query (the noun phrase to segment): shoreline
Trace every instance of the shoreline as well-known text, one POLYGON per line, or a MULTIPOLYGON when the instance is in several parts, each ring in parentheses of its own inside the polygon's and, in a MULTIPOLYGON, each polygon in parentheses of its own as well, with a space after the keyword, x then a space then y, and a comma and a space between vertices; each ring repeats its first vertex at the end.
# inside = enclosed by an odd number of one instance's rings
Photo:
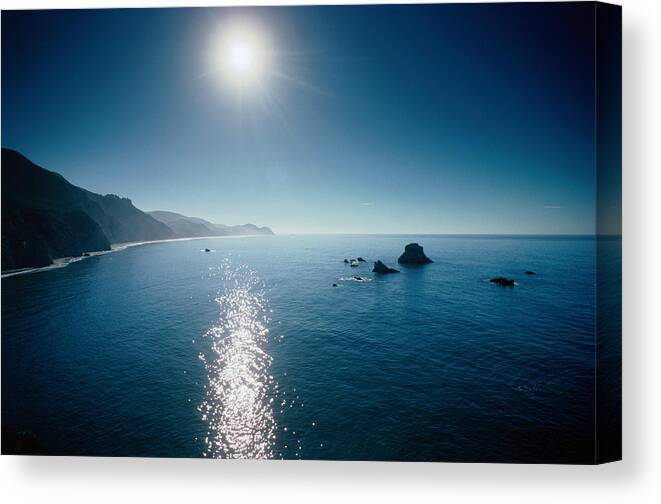
POLYGON ((272 235, 222 235, 220 236, 210 236, 192 237, 176 238, 157 240, 130 242, 124 242, 112 244, 110 250, 94 251, 90 251, 87 256, 63 257, 54 259, 51 265, 40 267, 30 267, 13 270, 8 270, 1 273, 0 279, 2 279, 18 275, 50 271, 54 269, 58 269, 83 260, 91 258, 125 250, 132 247, 154 244, 173 242, 224 238, 245 238, 265 236, 274 236, 272 235))

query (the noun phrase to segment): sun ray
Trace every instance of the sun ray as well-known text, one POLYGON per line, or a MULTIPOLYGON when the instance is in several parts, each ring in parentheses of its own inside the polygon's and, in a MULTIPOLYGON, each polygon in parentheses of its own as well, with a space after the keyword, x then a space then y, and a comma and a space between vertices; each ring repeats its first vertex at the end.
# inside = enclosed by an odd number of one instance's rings
POLYGON ((334 98, 334 95, 327 91, 321 88, 309 83, 305 81, 286 74, 281 71, 274 70, 272 73, 274 77, 276 77, 287 81, 318 95, 330 98, 334 98))

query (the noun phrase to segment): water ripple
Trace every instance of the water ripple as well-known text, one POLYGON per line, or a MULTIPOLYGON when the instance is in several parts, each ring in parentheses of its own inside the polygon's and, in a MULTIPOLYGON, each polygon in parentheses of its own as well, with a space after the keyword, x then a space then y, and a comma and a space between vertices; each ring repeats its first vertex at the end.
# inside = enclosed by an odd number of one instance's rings
POLYGON ((204 456, 216 458, 273 458, 276 426, 273 413, 271 391, 274 385, 273 377, 269 373, 273 358, 263 350, 268 340, 268 313, 264 287, 255 273, 244 267, 234 268, 228 263, 211 274, 220 277, 224 285, 215 299, 220 313, 217 323, 206 332, 205 337, 209 343, 207 351, 198 355, 205 367, 207 380, 205 398, 198 408, 208 426, 204 456))

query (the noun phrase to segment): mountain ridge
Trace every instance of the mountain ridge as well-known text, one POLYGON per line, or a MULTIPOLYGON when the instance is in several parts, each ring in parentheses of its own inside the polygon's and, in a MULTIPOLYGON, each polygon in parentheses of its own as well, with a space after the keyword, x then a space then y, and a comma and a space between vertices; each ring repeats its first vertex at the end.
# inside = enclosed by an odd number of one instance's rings
POLYGON ((233 226, 216 225, 203 220, 169 212, 184 219, 184 223, 173 227, 134 206, 131 200, 114 194, 101 195, 71 184, 62 175, 39 166, 17 151, 2 147, 2 271, 25 268, 48 266, 57 258, 80 256, 87 252, 109 250, 112 243, 120 243, 194 237, 199 237, 206 228, 214 231, 206 236, 254 234, 273 234, 269 228, 259 228, 253 225, 233 226), (207 228, 206 222, 213 228, 207 228))
POLYGON ((213 223, 202 218, 186 216, 172 211, 155 210, 145 212, 149 215, 167 225, 176 232, 183 232, 186 230, 190 233, 196 233, 189 236, 228 236, 251 235, 274 235, 273 231, 267 226, 260 227, 250 223, 241 225, 229 225, 213 223))

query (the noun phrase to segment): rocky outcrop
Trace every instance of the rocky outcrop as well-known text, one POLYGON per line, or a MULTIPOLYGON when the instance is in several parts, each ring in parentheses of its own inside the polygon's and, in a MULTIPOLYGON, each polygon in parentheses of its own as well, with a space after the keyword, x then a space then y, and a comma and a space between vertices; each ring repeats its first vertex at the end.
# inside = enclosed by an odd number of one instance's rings
POLYGON ((377 273, 383 274, 394 273, 398 273, 399 271, 395 269, 389 267, 385 265, 382 261, 378 260, 374 263, 374 266, 372 272, 377 273))
POLYGON ((490 282, 501 286, 513 287, 515 284, 514 280, 503 277, 498 277, 490 279, 490 282))
POLYGON ((406 245, 404 253, 398 258, 398 263, 405 264, 421 265, 430 263, 434 262, 424 254, 423 247, 416 243, 411 243, 406 245))

